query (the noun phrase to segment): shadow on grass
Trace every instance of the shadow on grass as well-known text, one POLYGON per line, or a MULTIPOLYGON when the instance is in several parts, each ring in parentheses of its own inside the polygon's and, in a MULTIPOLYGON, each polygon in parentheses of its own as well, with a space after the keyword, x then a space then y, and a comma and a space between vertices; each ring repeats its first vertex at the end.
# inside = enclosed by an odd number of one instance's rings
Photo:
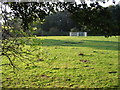
POLYGON ((32 45, 37 46, 35 45, 44 46, 61 46, 70 47, 68 46, 73 47, 88 47, 97 49, 106 50, 118 50, 118 46, 119 42, 109 41, 104 41, 90 40, 81 40, 77 42, 62 40, 48 39, 41 40, 39 39, 34 39, 34 44, 32 45))

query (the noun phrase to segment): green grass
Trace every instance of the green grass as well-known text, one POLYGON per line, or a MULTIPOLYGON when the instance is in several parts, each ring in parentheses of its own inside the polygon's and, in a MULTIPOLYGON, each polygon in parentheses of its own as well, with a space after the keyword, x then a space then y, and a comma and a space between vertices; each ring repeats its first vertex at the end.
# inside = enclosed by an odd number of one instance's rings
MULTIPOLYGON (((35 65, 29 64, 28 66, 23 63, 19 62, 17 62, 18 66, 21 67, 21 70, 16 72, 18 73, 16 74, 13 73, 9 66, 3 66, 2 73, 3 73, 2 78, 2 83, 4 88, 113 88, 118 87, 118 37, 114 37, 106 38, 102 36, 97 36, 79 37, 59 36, 49 36, 45 37, 37 37, 38 39, 34 41, 34 45, 37 49, 37 47, 42 47, 43 51, 45 51, 42 57, 42 61, 40 61, 36 60, 35 65), (42 42, 42 45, 37 43, 42 42)), ((7 62, 5 58, 4 57, 2 63, 6 63, 7 62)), ((30 45, 26 45, 26 47, 28 46, 30 45)))

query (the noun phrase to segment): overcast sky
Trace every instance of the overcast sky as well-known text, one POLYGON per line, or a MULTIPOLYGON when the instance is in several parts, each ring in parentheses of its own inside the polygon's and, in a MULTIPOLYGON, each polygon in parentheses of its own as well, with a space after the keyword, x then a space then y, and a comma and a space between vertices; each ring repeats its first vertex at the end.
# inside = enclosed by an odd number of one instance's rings
MULTIPOLYGON (((100 1, 105 1, 106 3, 99 2, 99 4, 103 6, 104 7, 106 7, 110 5, 115 5, 118 4, 118 3, 120 0, 114 0, 115 2, 115 4, 113 2, 113 0, 99 0, 100 1)), ((91 2, 91 0, 84 0, 88 3, 86 4, 90 4, 91 2)), ((82 3, 80 1, 82 0, 75 0, 78 4, 82 3)), ((93 0, 93 1, 94 1, 95 0, 93 0)))

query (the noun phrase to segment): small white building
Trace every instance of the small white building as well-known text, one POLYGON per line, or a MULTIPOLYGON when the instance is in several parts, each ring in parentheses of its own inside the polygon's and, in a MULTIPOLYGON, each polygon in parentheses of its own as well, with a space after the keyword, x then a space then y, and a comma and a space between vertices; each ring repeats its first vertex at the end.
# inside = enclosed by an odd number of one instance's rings
POLYGON ((70 32, 69 35, 72 36, 87 36, 87 32, 70 32))

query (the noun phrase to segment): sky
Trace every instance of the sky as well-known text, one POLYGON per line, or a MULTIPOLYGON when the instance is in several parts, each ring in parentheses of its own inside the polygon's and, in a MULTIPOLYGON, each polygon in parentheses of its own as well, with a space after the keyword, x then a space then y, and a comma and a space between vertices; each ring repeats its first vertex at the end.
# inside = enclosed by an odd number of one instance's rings
MULTIPOLYGON (((120 0, 114 0, 116 2, 115 4, 113 2, 113 0, 104 0, 106 2, 106 3, 99 2, 99 4, 103 6, 104 7, 108 7, 110 5, 114 5, 119 4, 117 3, 120 2, 120 0)), ((85 0, 87 4, 91 3, 91 0, 85 0)), ((82 0, 75 0, 78 4, 82 3, 80 1, 82 0)), ((102 0, 101 0, 98 1, 104 1, 102 0)))
MULTIPOLYGON (((115 4, 113 2, 113 0, 102 0, 98 0, 100 5, 104 7, 107 7, 111 5, 116 5, 118 4, 119 1, 120 3, 120 0, 114 0, 115 2, 115 4), (105 1, 105 3, 104 3, 100 1, 105 1)), ((81 2, 81 1, 85 1, 88 5, 92 2, 90 1, 98 1, 96 0, 75 0, 77 3, 78 4, 82 3, 81 2)), ((66 1, 70 1, 68 0, 58 0, 63 2, 66 1)), ((72 1, 73 1, 73 0, 69 0, 72 1)))

